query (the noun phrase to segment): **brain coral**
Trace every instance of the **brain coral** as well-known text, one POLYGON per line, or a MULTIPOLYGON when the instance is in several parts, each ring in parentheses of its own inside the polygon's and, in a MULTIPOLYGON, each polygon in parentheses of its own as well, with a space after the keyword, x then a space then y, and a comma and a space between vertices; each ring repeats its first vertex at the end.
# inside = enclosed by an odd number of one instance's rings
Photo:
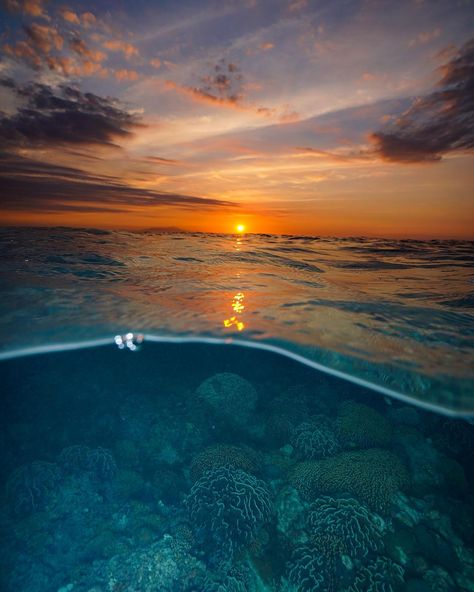
POLYGON ((190 518, 193 523, 205 536, 208 543, 220 549, 228 556, 232 556, 234 550, 243 544, 251 542, 257 534, 261 526, 269 520, 272 510, 270 495, 264 483, 242 470, 229 467, 220 467, 206 472, 193 486, 185 501, 190 518))
POLYGON ((327 592, 332 589, 330 582, 331 578, 326 559, 320 551, 319 547, 308 543, 296 547, 287 566, 287 571, 288 581, 294 588, 283 587, 283 589, 312 592, 315 591, 327 592))
POLYGON ((390 559, 385 557, 380 556, 363 567, 358 571, 351 586, 344 592, 394 592, 400 589, 404 581, 404 569, 390 559))
POLYGON ((190 475, 193 482, 200 478, 206 471, 223 466, 232 466, 235 468, 240 469, 253 474, 258 472, 260 468, 260 464, 258 454, 249 448, 243 448, 235 446, 222 444, 218 444, 206 448, 193 458, 190 469, 190 475))
POLYGON ((361 451, 344 452, 332 457, 316 461, 307 461, 299 464, 294 471, 290 479, 292 483, 305 498, 312 499, 316 494, 337 493, 347 493, 354 496, 364 502, 377 511, 387 511, 394 494, 408 485, 408 473, 402 461, 394 454, 386 450, 378 449, 369 449, 361 451))
POLYGON ((82 445, 73 445, 62 450, 58 458, 58 461, 66 472, 73 473, 80 471, 89 471, 100 479, 105 480, 113 478, 116 472, 117 468, 113 455, 110 451, 102 447, 92 448, 82 445))
POLYGON ((354 558, 367 556, 370 551, 380 550, 382 543, 381 539, 385 529, 385 524, 382 518, 370 510, 353 498, 334 498, 327 496, 323 496, 316 499, 310 509, 307 520, 311 538, 321 541, 323 537, 339 541, 342 552, 354 558))
POLYGON ((21 466, 12 473, 7 482, 6 489, 7 495, 13 506, 15 513, 21 514, 25 514, 36 510, 43 506, 47 494, 54 489, 60 478, 60 473, 56 464, 42 461, 36 461, 21 466))
POLYGON ((329 420, 326 416, 319 415, 314 417, 310 422, 304 422, 293 429, 291 441, 297 456, 303 459, 315 459, 322 458, 333 455, 339 451, 339 443, 329 420))
POLYGON ((346 447, 365 448, 376 446, 385 446, 390 442, 392 435, 391 423, 381 414, 369 406, 351 401, 346 401, 339 407, 338 430, 340 440, 346 447))
POLYGON ((209 405, 217 416, 224 418, 234 423, 238 423, 244 421, 254 411, 258 398, 257 393, 252 384, 243 378, 233 373, 220 373, 212 376, 200 384, 197 390, 197 395, 209 405))

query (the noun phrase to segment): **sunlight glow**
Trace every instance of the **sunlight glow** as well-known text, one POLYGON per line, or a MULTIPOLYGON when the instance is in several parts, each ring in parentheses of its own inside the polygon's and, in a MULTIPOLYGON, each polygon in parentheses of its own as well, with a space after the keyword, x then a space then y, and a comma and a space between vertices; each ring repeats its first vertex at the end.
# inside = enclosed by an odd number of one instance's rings
POLYGON ((240 224, 236 225, 236 231, 239 233, 244 233, 245 229, 245 226, 243 224, 240 224))

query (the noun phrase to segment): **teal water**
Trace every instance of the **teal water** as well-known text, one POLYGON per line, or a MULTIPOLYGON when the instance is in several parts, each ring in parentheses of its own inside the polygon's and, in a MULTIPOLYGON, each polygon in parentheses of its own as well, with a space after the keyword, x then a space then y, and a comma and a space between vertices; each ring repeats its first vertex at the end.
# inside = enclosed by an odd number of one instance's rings
POLYGON ((472 243, 325 239, 299 237, 160 234, 61 229, 1 229, 2 281, 0 371, 3 392, 0 398, 0 590, 7 592, 273 592, 442 592, 474 590, 474 424, 472 289, 472 243))
POLYGON ((3 391, 0 414, 1 429, 0 588, 6 591, 42 592, 269 591, 465 591, 474 589, 473 491, 474 427, 469 422, 422 410, 270 352, 230 345, 154 343, 146 340, 134 351, 113 344, 13 358, 0 362, 3 391))

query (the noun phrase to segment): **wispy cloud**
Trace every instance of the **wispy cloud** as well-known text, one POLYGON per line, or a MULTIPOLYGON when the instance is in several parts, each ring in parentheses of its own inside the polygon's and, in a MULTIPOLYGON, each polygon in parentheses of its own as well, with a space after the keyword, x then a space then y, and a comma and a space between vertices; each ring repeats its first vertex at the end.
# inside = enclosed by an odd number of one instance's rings
POLYGON ((64 210, 86 212, 103 211, 126 212, 135 206, 147 207, 156 206, 170 206, 186 208, 195 207, 208 208, 232 206, 232 202, 168 192, 161 192, 126 185, 118 179, 110 176, 92 175, 81 169, 51 164, 13 154, 0 153, 0 177, 3 190, 0 199, 0 207, 5 210, 60 211, 64 210))

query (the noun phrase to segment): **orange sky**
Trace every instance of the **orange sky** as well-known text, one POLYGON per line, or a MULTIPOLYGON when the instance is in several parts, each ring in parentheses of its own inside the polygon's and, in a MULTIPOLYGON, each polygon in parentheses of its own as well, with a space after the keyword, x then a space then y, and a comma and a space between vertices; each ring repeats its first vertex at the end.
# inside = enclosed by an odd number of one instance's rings
POLYGON ((0 221, 9 225, 51 225, 132 228, 175 227, 191 231, 230 232, 241 222, 248 232, 319 235, 442 238, 474 238, 474 183, 472 113, 468 96, 474 74, 474 42, 470 40, 469 9, 448 1, 393 3, 386 7, 354 0, 345 16, 329 0, 318 3, 286 0, 242 2, 183 2, 179 11, 173 3, 126 3, 114 14, 100 0, 86 10, 83 5, 58 7, 39 0, 7 2, 0 69, 0 139, 5 147, 0 156, 0 221))

